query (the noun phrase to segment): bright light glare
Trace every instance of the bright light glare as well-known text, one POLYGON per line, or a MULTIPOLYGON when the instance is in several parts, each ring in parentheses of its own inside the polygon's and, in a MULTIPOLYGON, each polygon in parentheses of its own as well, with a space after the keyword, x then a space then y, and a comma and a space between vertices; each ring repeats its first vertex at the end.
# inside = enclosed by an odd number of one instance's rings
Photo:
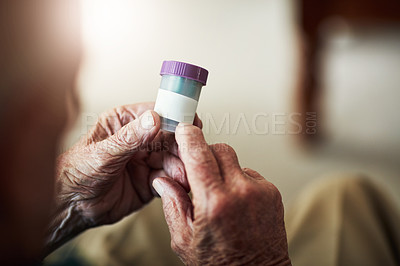
POLYGON ((86 48, 90 49, 101 49, 102 51, 112 49, 116 49, 121 42, 126 41, 126 38, 131 38, 138 33, 134 32, 141 29, 137 26, 132 25, 138 25, 137 21, 141 21, 142 15, 138 12, 133 13, 134 10, 140 10, 140 1, 135 1, 117 0, 113 1, 109 0, 81 0, 82 6, 82 29, 83 41, 86 48))

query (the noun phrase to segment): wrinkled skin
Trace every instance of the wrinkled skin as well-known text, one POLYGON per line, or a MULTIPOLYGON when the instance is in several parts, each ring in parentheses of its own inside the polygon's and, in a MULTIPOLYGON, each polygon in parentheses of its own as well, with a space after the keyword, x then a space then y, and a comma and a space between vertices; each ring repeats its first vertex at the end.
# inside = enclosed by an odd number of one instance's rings
MULTIPOLYGON (((168 176, 180 184, 187 192, 189 189, 183 165, 177 155, 177 147, 172 134, 160 131, 160 119, 155 111, 145 111, 153 108, 154 103, 145 103, 118 107, 102 115, 93 129, 73 147, 58 158, 57 163, 56 190, 57 206, 53 223, 50 227, 48 243, 52 249, 77 233, 91 227, 117 222, 125 216, 141 208, 157 194, 152 190, 151 181, 158 176, 168 176), (63 228, 59 227, 61 223, 67 224, 63 228)), ((201 121, 196 117, 195 124, 201 127, 201 121)))
POLYGON ((200 129, 193 126, 180 124, 176 132, 176 138, 179 148, 179 156, 184 164, 193 195, 193 201, 188 195, 183 187, 173 180, 166 178, 157 178, 153 181, 153 185, 162 198, 165 217, 171 233, 171 245, 173 249, 186 265, 290 265, 284 222, 283 207, 280 194, 277 188, 255 171, 246 168, 242 169, 239 164, 234 150, 226 144, 219 144, 208 146, 200 129))

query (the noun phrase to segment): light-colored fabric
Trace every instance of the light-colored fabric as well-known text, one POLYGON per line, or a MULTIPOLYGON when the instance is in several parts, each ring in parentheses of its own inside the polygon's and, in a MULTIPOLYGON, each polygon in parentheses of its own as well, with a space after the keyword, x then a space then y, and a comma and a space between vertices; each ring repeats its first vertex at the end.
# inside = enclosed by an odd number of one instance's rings
POLYGON ((386 191, 365 177, 343 176, 320 180, 308 187, 288 209, 285 219, 288 237, 290 256, 294 265, 300 266, 325 265, 361 265, 365 266, 372 265, 400 265, 400 220, 399 209, 390 198, 386 191))
POLYGON ((72 265, 72 264, 63 264, 64 261, 70 262, 73 256, 73 265, 76 265, 78 261, 82 265, 156 265, 165 266, 183 265, 179 258, 173 252, 170 247, 170 237, 163 213, 160 199, 155 199, 148 205, 138 212, 125 218, 117 224, 92 229, 82 234, 57 250, 46 259, 46 265, 72 265))

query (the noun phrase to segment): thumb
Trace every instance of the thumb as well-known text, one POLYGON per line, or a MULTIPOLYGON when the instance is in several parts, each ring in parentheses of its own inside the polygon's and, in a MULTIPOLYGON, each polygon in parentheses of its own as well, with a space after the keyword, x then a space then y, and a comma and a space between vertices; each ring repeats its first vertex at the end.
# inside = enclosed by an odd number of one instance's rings
POLYGON ((99 143, 99 147, 100 151, 104 151, 113 156, 116 156, 120 158, 127 158, 144 145, 152 141, 158 132, 160 128, 160 119, 157 113, 149 110, 145 112, 138 118, 132 121, 124 126, 118 131, 113 135, 99 143))
POLYGON ((192 225, 193 213, 193 206, 190 198, 183 187, 172 179, 167 177, 160 177, 155 179, 152 184, 153 187, 161 197, 163 205, 163 209, 166 221, 170 231, 172 243, 178 246, 186 245, 189 243, 181 243, 185 239, 191 239, 193 227, 192 225))

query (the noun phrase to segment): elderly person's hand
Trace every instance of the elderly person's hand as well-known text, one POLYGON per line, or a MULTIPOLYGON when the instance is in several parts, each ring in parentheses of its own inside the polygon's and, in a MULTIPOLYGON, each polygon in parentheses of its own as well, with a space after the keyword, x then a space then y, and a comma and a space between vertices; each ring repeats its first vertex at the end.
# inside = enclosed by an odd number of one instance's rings
POLYGON ((179 148, 179 155, 184 164, 189 182, 193 195, 192 201, 182 186, 169 178, 156 178, 153 182, 153 186, 161 196, 166 219, 171 235, 171 247, 187 265, 249 265, 253 264, 270 265, 290 265, 284 222, 283 207, 280 194, 277 188, 255 171, 240 167, 235 152, 230 146, 223 144, 208 146, 200 129, 193 126, 180 124, 176 131, 176 138, 179 148))
MULTIPOLYGON (((78 233, 88 228, 105 224, 113 223, 141 207, 152 199, 155 193, 152 189, 151 182, 157 176, 169 176, 189 191, 183 164, 177 156, 177 149, 173 134, 170 134, 160 131, 160 118, 153 110, 153 103, 145 103, 125 106, 114 109, 102 115, 93 129, 73 147, 58 158, 56 173, 56 208, 48 234, 47 250, 50 251, 78 233)), ((195 124, 201 127, 201 121, 196 117, 195 124)))

